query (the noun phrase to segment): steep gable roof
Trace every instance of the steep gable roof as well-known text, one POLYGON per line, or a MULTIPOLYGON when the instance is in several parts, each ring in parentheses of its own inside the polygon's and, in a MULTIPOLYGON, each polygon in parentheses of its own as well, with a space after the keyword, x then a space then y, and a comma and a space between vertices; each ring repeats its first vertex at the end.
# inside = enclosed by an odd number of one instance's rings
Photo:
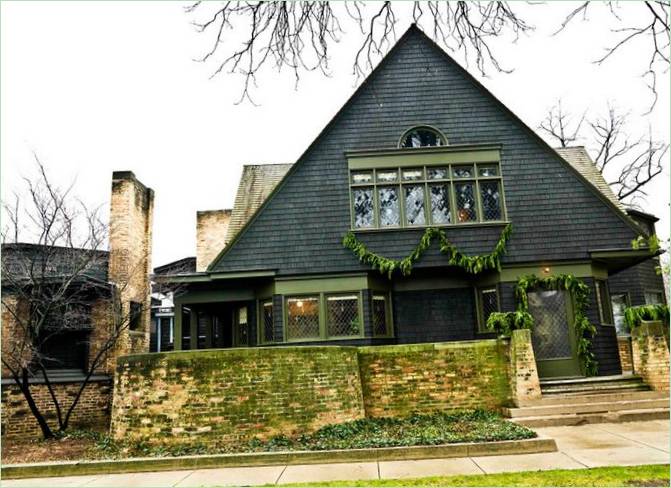
POLYGON ((292 164, 260 164, 258 165, 244 165, 237 191, 229 225, 226 236, 226 243, 231 242, 237 234, 245 225, 264 202, 276 186, 291 168, 292 164))
MULTIPOLYGON (((440 117, 442 124, 451 128, 450 140, 457 143, 510 141, 524 133, 527 141, 507 150, 505 158, 517 158, 515 175, 511 174, 510 188, 519 187, 519 202, 511 206, 522 219, 515 222, 518 232, 534 234, 533 245, 529 239, 516 242, 518 261, 537 256, 547 259, 562 259, 567 245, 576 251, 598 245, 596 241, 615 237, 619 245, 631 238, 625 230, 633 234, 641 233, 639 227, 580 172, 556 152, 535 132, 416 26, 412 25, 307 148, 274 189, 207 269, 220 271, 272 267, 295 272, 314 268, 304 257, 316 253, 311 239, 328 243, 328 250, 321 245, 321 254, 328 252, 333 261, 323 260, 320 269, 328 270, 353 260, 333 243, 338 242, 348 220, 343 220, 347 206, 343 201, 341 160, 344 150, 377 147, 396 147, 397 135, 413 123, 428 123, 427 117, 440 117), (310 226, 295 230, 286 226, 297 215, 286 215, 305 205, 306 186, 293 181, 298 175, 309 178, 309 184, 330 195, 317 213, 322 219, 314 220, 309 212, 301 217, 311 219, 310 226), (529 203, 533 200, 547 212, 554 212, 563 225, 571 221, 575 230, 552 242, 548 238, 557 232, 548 219, 539 220, 538 213, 529 203), (567 195, 573 194, 570 206, 578 206, 579 216, 570 208, 560 214, 555 211, 558 207, 542 200, 548 194, 567 195), (577 243, 593 219, 600 221, 600 232, 580 248, 577 243), (544 190, 531 197, 523 182, 534 175, 542 176, 544 190), (258 256, 267 252, 272 252, 272 260, 259 261, 258 256), (548 184, 557 190, 557 177, 561 178, 560 193, 549 191, 548 184), (390 77, 390 72, 408 67, 399 77, 390 77), (543 173, 535 158, 541 158, 549 173, 543 173), (283 229, 281 237, 267 231, 275 227, 283 229), (467 105, 457 107, 452 102, 456 97, 467 105), (301 253, 291 252, 297 244, 305 247, 301 253), (316 184, 316 171, 327 175, 316 184), (415 108, 412 101, 431 102, 415 108), (530 230, 542 221, 542 230, 530 230), (569 185, 581 187, 572 193, 569 185), (595 205, 594 196, 605 205, 595 205), (613 216, 624 226, 614 225, 613 216), (396 110, 393 118, 388 118, 390 110, 396 110), (432 58, 435 66, 425 64, 432 58), (569 171, 559 171, 558 164, 569 171), (327 208, 335 214, 324 214, 327 208), (453 125, 463 120, 463 126, 453 125), (567 211, 573 218, 567 221, 567 211)), ((495 233, 478 228, 469 232, 455 227, 452 232, 455 240, 463 242, 465 252, 482 252, 495 233)), ((401 235, 367 235, 366 240, 393 247, 392 255, 398 254, 414 236, 407 231, 401 235)))
POLYGON ((602 174, 598 169, 586 150, 583 146, 574 146, 572 147, 554 148, 558 153, 577 170, 581 173, 584 178, 616 207, 625 214, 626 209, 615 195, 610 186, 605 180, 602 174))

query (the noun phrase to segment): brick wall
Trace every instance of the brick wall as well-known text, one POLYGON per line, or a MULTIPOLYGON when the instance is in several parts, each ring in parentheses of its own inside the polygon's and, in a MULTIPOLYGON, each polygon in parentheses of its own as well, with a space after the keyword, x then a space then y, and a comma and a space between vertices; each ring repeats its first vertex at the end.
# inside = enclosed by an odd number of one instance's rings
POLYGON ((653 390, 660 391, 669 391, 669 351, 665 337, 663 333, 665 326, 660 322, 644 322, 638 327, 632 330, 632 355, 634 372, 640 375, 643 379, 653 390))
POLYGON ((618 336, 618 344, 621 367, 623 373, 633 373, 633 368, 632 353, 631 338, 627 336, 618 336))
POLYGON ((231 217, 231 209, 223 209, 225 210, 197 211, 196 238, 196 271, 204 271, 216 256, 221 252, 225 245, 227 232, 231 217))
MULTIPOLYGON (((31 413, 23 395, 17 386, 5 380, 2 386, 1 400, 2 410, 1 416, 2 422, 2 438, 27 438, 38 437, 41 433, 39 426, 31 413)), ((73 412, 70 423, 70 427, 94 427, 105 428, 109 425, 111 396, 111 380, 92 382, 86 387, 77 406, 73 412)), ((39 409, 44 412, 48 424, 53 428, 57 428, 56 411, 46 385, 42 384, 36 384, 31 386, 33 396, 39 409)), ((71 404, 75 394, 80 387, 81 383, 60 383, 52 385, 64 413, 71 404)))
POLYGON ((510 345, 508 357, 511 401, 516 405, 522 406, 541 398, 541 393, 540 384, 535 357, 532 345, 531 334, 531 329, 513 330, 510 340, 510 345))
POLYGON ((494 409, 505 403, 509 395, 505 344, 496 340, 371 347, 358 348, 365 410, 367 416, 398 416, 435 411, 477 407, 494 409))
POLYGON ((234 349, 131 356, 118 359, 111 431, 116 439, 140 440, 160 444, 199 442, 222 443, 255 437, 264 438, 281 433, 288 434, 316 429, 324 425, 363 418, 363 412, 356 347, 313 347, 234 349))

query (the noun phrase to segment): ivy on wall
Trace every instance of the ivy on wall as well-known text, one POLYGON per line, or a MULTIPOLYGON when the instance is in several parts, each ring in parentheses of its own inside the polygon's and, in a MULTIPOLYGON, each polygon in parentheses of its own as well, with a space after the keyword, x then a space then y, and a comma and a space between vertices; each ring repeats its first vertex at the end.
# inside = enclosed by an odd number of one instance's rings
POLYGON ((343 245, 354 253, 362 263, 369 265, 390 279, 397 268, 405 276, 410 275, 414 263, 418 261, 431 245, 434 239, 438 240, 441 252, 447 256, 449 265, 460 267, 471 274, 477 274, 483 271, 493 269, 500 270, 500 260, 505 252, 506 245, 512 231, 512 225, 508 224, 503 230, 497 243, 490 254, 481 256, 468 256, 464 254, 453 244, 448 239, 444 230, 432 227, 426 229, 415 249, 407 256, 400 260, 390 259, 372 252, 350 231, 343 237, 343 245))
POLYGON ((501 335, 510 336, 513 330, 522 329, 531 329, 533 325, 533 317, 527 311, 521 310, 510 312, 494 312, 490 314, 487 320, 486 327, 490 330, 494 331, 501 335))
POLYGON ((596 327, 590 323, 586 316, 586 311, 589 304, 590 288, 583 281, 570 274, 563 274, 544 278, 533 275, 528 275, 519 279, 515 288, 515 293, 518 303, 518 311, 528 312, 528 291, 534 289, 559 290, 566 290, 571 294, 574 300, 574 327, 577 343, 577 352, 583 374, 587 376, 596 376, 598 364, 591 349, 592 339, 596 333, 596 327))

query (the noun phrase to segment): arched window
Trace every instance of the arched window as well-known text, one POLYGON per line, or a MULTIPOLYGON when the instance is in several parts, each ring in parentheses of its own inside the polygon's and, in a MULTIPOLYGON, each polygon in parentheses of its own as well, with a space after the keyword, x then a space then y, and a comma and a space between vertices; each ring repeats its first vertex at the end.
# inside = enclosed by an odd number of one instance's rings
POLYGON ((426 126, 421 126, 419 127, 415 127, 405 132, 399 142, 399 147, 404 148, 432 147, 439 146, 443 146, 447 144, 446 138, 436 129, 426 126))

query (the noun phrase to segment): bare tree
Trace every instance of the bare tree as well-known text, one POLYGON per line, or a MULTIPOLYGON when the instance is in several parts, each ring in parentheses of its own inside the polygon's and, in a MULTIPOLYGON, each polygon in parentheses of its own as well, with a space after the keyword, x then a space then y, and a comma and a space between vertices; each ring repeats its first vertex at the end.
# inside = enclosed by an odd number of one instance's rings
POLYGON ((3 333, 2 352, 3 375, 9 374, 21 391, 45 439, 67 429, 72 415, 93 375, 110 368, 106 365, 120 338, 143 310, 136 308, 126 312, 120 300, 125 283, 109 284, 106 278, 108 253, 103 249, 107 239, 108 229, 101 219, 97 208, 91 209, 72 196, 72 186, 63 190, 50 182, 44 167, 38 160, 39 177, 35 180, 25 179, 26 194, 24 206, 18 196, 11 205, 4 206, 8 224, 3 230, 2 275, 2 290, 3 326, 9 333, 3 333), (53 369, 59 366, 59 358, 50 345, 66 334, 71 340, 67 348, 84 350, 86 358, 77 390, 72 398, 59 398, 51 379, 53 369), (46 421, 44 408, 37 404, 34 394, 35 379, 46 385, 56 417, 56 431, 46 421), (100 323, 92 324, 92 306, 99 298, 104 306, 100 323), (31 244, 20 244, 20 239, 30 240, 31 244))
MULTIPOLYGON (((369 71, 395 40, 398 4, 388 1, 369 5, 360 1, 346 2, 335 8, 330 2, 225 2, 218 4, 198 1, 185 10, 194 17, 202 12, 202 19, 193 22, 199 32, 212 35, 211 46, 199 60, 204 62, 213 60, 219 51, 223 49, 213 76, 225 70, 242 75, 244 80, 241 98, 251 101, 250 90, 255 84, 257 75, 266 64, 270 64, 279 70, 285 67, 292 71, 297 83, 303 71, 319 70, 326 75, 329 71, 329 46, 340 41, 345 32, 343 24, 348 21, 364 36, 353 62, 353 72, 358 79, 369 71), (232 30, 247 32, 241 41, 231 39, 232 30)), ((463 52, 467 60, 473 55, 478 69, 484 74, 489 63, 497 70, 504 71, 493 50, 490 40, 511 33, 516 36, 532 29, 513 9, 508 1, 490 2, 465 1, 453 2, 429 1, 413 3, 409 13, 415 23, 422 23, 426 19, 435 38, 451 50, 463 52)))
MULTIPOLYGON (((466 64, 472 61, 483 76, 490 67, 503 73, 511 70, 502 67, 501 56, 494 51, 494 40, 507 36, 514 43, 522 33, 528 33, 534 29, 512 4, 506 1, 479 2, 472 0, 455 1, 375 2, 350 1, 339 4, 328 2, 197 2, 186 8, 198 31, 210 39, 211 46, 199 60, 215 62, 214 76, 224 71, 241 75, 244 81, 240 100, 251 100, 250 91, 264 65, 269 64, 280 70, 285 67, 292 71, 297 83, 303 71, 319 70, 325 74, 329 74, 329 49, 345 35, 352 36, 356 30, 361 37, 352 65, 357 80, 371 70, 374 64, 388 49, 396 38, 396 23, 402 19, 410 19, 432 35, 434 40, 453 52, 462 52, 466 64), (234 32, 245 32, 241 38, 235 37, 234 32)), ((595 63, 602 64, 624 46, 640 40, 648 43, 646 68, 642 74, 656 98, 657 75, 668 72, 669 64, 668 47, 671 40, 669 0, 630 2, 627 8, 638 9, 646 20, 640 26, 628 16, 620 15, 621 4, 614 2, 584 2, 569 12, 554 34, 561 32, 576 19, 589 20, 587 14, 590 9, 605 8, 620 25, 611 32, 620 36, 595 63)), ((528 7, 545 8, 542 3, 527 2, 528 7)))
POLYGON ((584 131, 585 113, 579 118, 574 118, 562 109, 561 100, 555 106, 549 109, 546 118, 540 123, 539 128, 561 147, 567 147, 579 141, 587 141, 587 145, 592 151, 594 163, 620 200, 631 199, 646 195, 644 187, 663 171, 663 164, 669 148, 668 144, 654 139, 650 128, 647 135, 632 137, 626 124, 631 114, 618 112, 613 106, 609 105, 605 116, 596 116, 587 122, 589 133, 584 131))
POLYGON ((625 46, 640 41, 648 44, 647 53, 647 64, 642 74, 654 97, 648 113, 654 108, 658 97, 657 89, 657 76, 668 72, 671 61, 668 53, 671 42, 671 25, 670 21, 671 9, 671 2, 663 0, 652 1, 626 2, 630 8, 634 7, 643 11, 645 19, 642 24, 632 24, 630 16, 623 16, 620 11, 622 7, 619 2, 601 2, 585 1, 569 13, 561 24, 556 33, 563 31, 567 26, 577 18, 587 19, 588 10, 596 8, 607 8, 610 13, 620 26, 611 31, 619 37, 615 42, 605 48, 605 53, 594 62, 601 65, 625 46))

